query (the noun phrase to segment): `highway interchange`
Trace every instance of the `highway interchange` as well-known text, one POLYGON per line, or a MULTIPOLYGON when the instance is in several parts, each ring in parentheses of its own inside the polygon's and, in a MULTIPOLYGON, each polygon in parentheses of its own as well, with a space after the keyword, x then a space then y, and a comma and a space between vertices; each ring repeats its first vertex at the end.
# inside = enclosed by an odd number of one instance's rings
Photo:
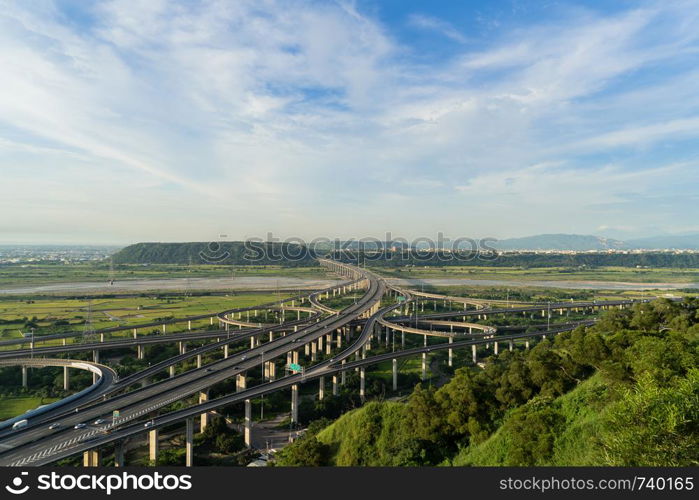
MULTIPOLYGON (((148 433, 151 445, 151 456, 157 453, 158 429, 178 423, 187 427, 187 464, 192 465, 191 435, 195 416, 206 420, 207 413, 235 403, 244 403, 248 414, 251 400, 276 391, 291 389, 291 421, 298 421, 298 386, 314 380, 320 380, 319 398, 323 395, 326 380, 332 378, 333 394, 344 371, 360 371, 360 395, 364 397, 365 367, 390 360, 422 356, 424 373, 427 352, 448 350, 450 365, 453 349, 471 349, 476 363, 476 346, 489 346, 497 354, 499 344, 511 349, 517 344, 565 331, 593 321, 556 325, 552 328, 505 335, 494 327, 476 323, 477 319, 497 314, 551 315, 551 311, 588 310, 628 306, 632 301, 538 304, 521 307, 503 307, 486 301, 444 296, 390 287, 378 275, 356 266, 319 258, 322 265, 343 278, 331 288, 269 304, 174 320, 167 323, 209 319, 222 327, 215 330, 143 336, 104 341, 0 351, 0 363, 42 363, 40 356, 139 346, 159 342, 214 341, 178 355, 121 379, 110 373, 96 380, 95 389, 72 401, 62 402, 30 419, 25 429, 0 428, 0 466, 38 466, 83 453, 86 465, 99 465, 98 450, 116 444, 115 463, 123 466, 122 444, 130 438, 148 433), (196 357, 198 367, 152 384, 148 379, 176 364, 196 357), (248 314, 261 309, 281 311, 279 323, 253 327, 248 314), (463 305, 463 310, 418 315, 418 307, 438 300, 463 305), (321 303, 331 297, 346 297, 348 292, 362 290, 363 294, 340 311, 321 303), (281 359, 285 367, 297 362, 301 351, 307 358, 302 374, 288 371, 278 379, 275 373, 281 359), (245 372, 264 365, 265 381, 252 387, 246 387, 245 372), (199 403, 176 411, 158 412, 167 406, 199 394, 199 403), (219 383, 231 384, 230 393, 214 399, 208 399, 208 389, 219 383), (370 356, 372 343, 385 341, 389 346, 389 334, 393 351, 370 356), (424 336, 424 346, 405 348, 405 334, 424 336), (223 358, 202 365, 202 354, 224 350, 223 358), (245 345, 250 348, 229 355, 229 347, 245 345), (428 343, 428 337, 448 338, 448 342, 428 343), (289 311, 296 312, 296 319, 286 320, 289 311), (60 428, 48 429, 52 422, 60 422, 60 428), (396 337, 399 333, 401 348, 396 350, 396 337), (119 411, 119 419, 112 420, 113 411, 119 411), (316 354, 328 358, 317 362, 316 354), (88 424, 83 428, 73 428, 79 424, 88 424)), ((162 327, 163 322, 141 325, 137 328, 162 327)), ((113 328, 109 331, 134 329, 130 326, 113 328)), ((46 366, 56 361, 46 357, 46 366)), ((394 388, 397 364, 394 360, 394 388)))

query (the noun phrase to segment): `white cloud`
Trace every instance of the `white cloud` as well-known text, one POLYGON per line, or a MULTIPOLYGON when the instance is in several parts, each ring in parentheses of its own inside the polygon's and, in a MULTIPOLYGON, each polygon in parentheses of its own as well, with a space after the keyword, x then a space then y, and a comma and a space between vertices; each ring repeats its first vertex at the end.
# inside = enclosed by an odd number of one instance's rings
MULTIPOLYGON (((31 9, 22 3, 8 3, 0 15, 0 170, 12 187, 5 206, 15 210, 31 198, 32 184, 18 169, 39 175, 47 210, 32 206, 22 211, 23 227, 63 227, 68 233, 79 211, 83 227, 110 226, 124 238, 177 239, 205 238, 204 232, 240 235, 269 230, 306 231, 308 236, 336 231, 338 227, 361 232, 434 227, 429 220, 450 211, 444 222, 459 225, 459 214, 494 206, 502 214, 489 222, 506 232, 523 228, 505 217, 508 207, 529 218, 572 199, 588 207, 574 218, 581 229, 609 225, 602 204, 629 202, 618 186, 643 192, 672 182, 659 172, 656 159, 591 163, 583 157, 640 147, 654 153, 655 144, 696 136, 699 110, 691 63, 696 54, 699 25, 696 2, 657 3, 606 17, 579 9, 564 19, 524 26, 473 53, 459 26, 424 14, 409 17, 412 25, 459 42, 445 58, 428 63, 411 61, 409 48, 399 44, 386 26, 347 3, 257 1, 133 2, 122 0, 97 3, 90 27, 67 23, 64 14, 48 0, 31 9), (637 83, 638 73, 668 66, 662 77, 647 83, 637 83), (177 213, 183 223, 167 224, 167 212, 177 213)), ((541 231, 559 229, 569 218, 538 219, 541 231)), ((676 217, 688 219, 696 212, 675 206, 676 217)), ((676 160, 687 160, 692 152, 684 149, 676 160)))

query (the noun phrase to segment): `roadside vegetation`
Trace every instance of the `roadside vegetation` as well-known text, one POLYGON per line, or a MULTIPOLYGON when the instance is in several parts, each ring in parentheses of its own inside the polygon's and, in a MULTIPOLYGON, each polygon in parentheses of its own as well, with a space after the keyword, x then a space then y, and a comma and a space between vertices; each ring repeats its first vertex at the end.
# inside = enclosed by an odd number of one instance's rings
POLYGON ((543 340, 528 351, 504 352, 487 360, 484 369, 466 367, 457 369, 453 378, 440 388, 416 386, 406 403, 375 401, 347 413, 329 425, 311 426, 305 436, 279 453, 278 465, 359 465, 384 466, 433 465, 614 465, 618 466, 699 465, 699 301, 689 298, 680 304, 661 299, 629 309, 608 311, 598 324, 543 340))

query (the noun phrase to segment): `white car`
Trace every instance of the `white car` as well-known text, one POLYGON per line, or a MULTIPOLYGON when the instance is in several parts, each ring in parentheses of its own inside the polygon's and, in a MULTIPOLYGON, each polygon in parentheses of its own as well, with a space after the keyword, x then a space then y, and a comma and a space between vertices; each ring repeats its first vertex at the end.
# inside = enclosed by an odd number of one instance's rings
POLYGON ((149 421, 144 424, 145 429, 146 428, 150 427, 154 425, 154 421, 149 421))
POLYGON ((52 423, 48 428, 49 430, 53 430, 58 428, 62 425, 60 423, 56 422, 54 423, 52 423))
POLYGON ((74 429, 82 429, 86 427, 86 424, 84 423, 79 423, 74 426, 74 429))

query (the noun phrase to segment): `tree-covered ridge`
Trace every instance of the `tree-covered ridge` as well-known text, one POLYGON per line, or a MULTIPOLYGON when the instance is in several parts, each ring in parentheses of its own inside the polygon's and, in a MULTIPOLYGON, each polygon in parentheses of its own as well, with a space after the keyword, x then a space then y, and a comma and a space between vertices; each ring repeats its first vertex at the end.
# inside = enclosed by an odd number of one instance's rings
POLYGON ((284 243, 267 243, 257 242, 247 243, 240 241, 227 242, 140 243, 131 245, 124 248, 113 255, 112 259, 115 264, 186 264, 247 265, 266 265, 307 266, 317 263, 309 252, 296 245, 284 243))
POLYGON ((489 360, 483 369, 459 368, 451 381, 439 389, 416 387, 406 404, 374 402, 345 415, 321 431, 313 432, 281 453, 280 464, 303 465, 306 450, 314 450, 317 464, 386 466, 399 465, 687 465, 699 465, 699 301, 692 299, 680 303, 661 300, 627 309, 608 311, 594 327, 582 328, 541 341, 529 351, 507 351, 489 360), (287 460, 293 454, 294 464, 287 460))

